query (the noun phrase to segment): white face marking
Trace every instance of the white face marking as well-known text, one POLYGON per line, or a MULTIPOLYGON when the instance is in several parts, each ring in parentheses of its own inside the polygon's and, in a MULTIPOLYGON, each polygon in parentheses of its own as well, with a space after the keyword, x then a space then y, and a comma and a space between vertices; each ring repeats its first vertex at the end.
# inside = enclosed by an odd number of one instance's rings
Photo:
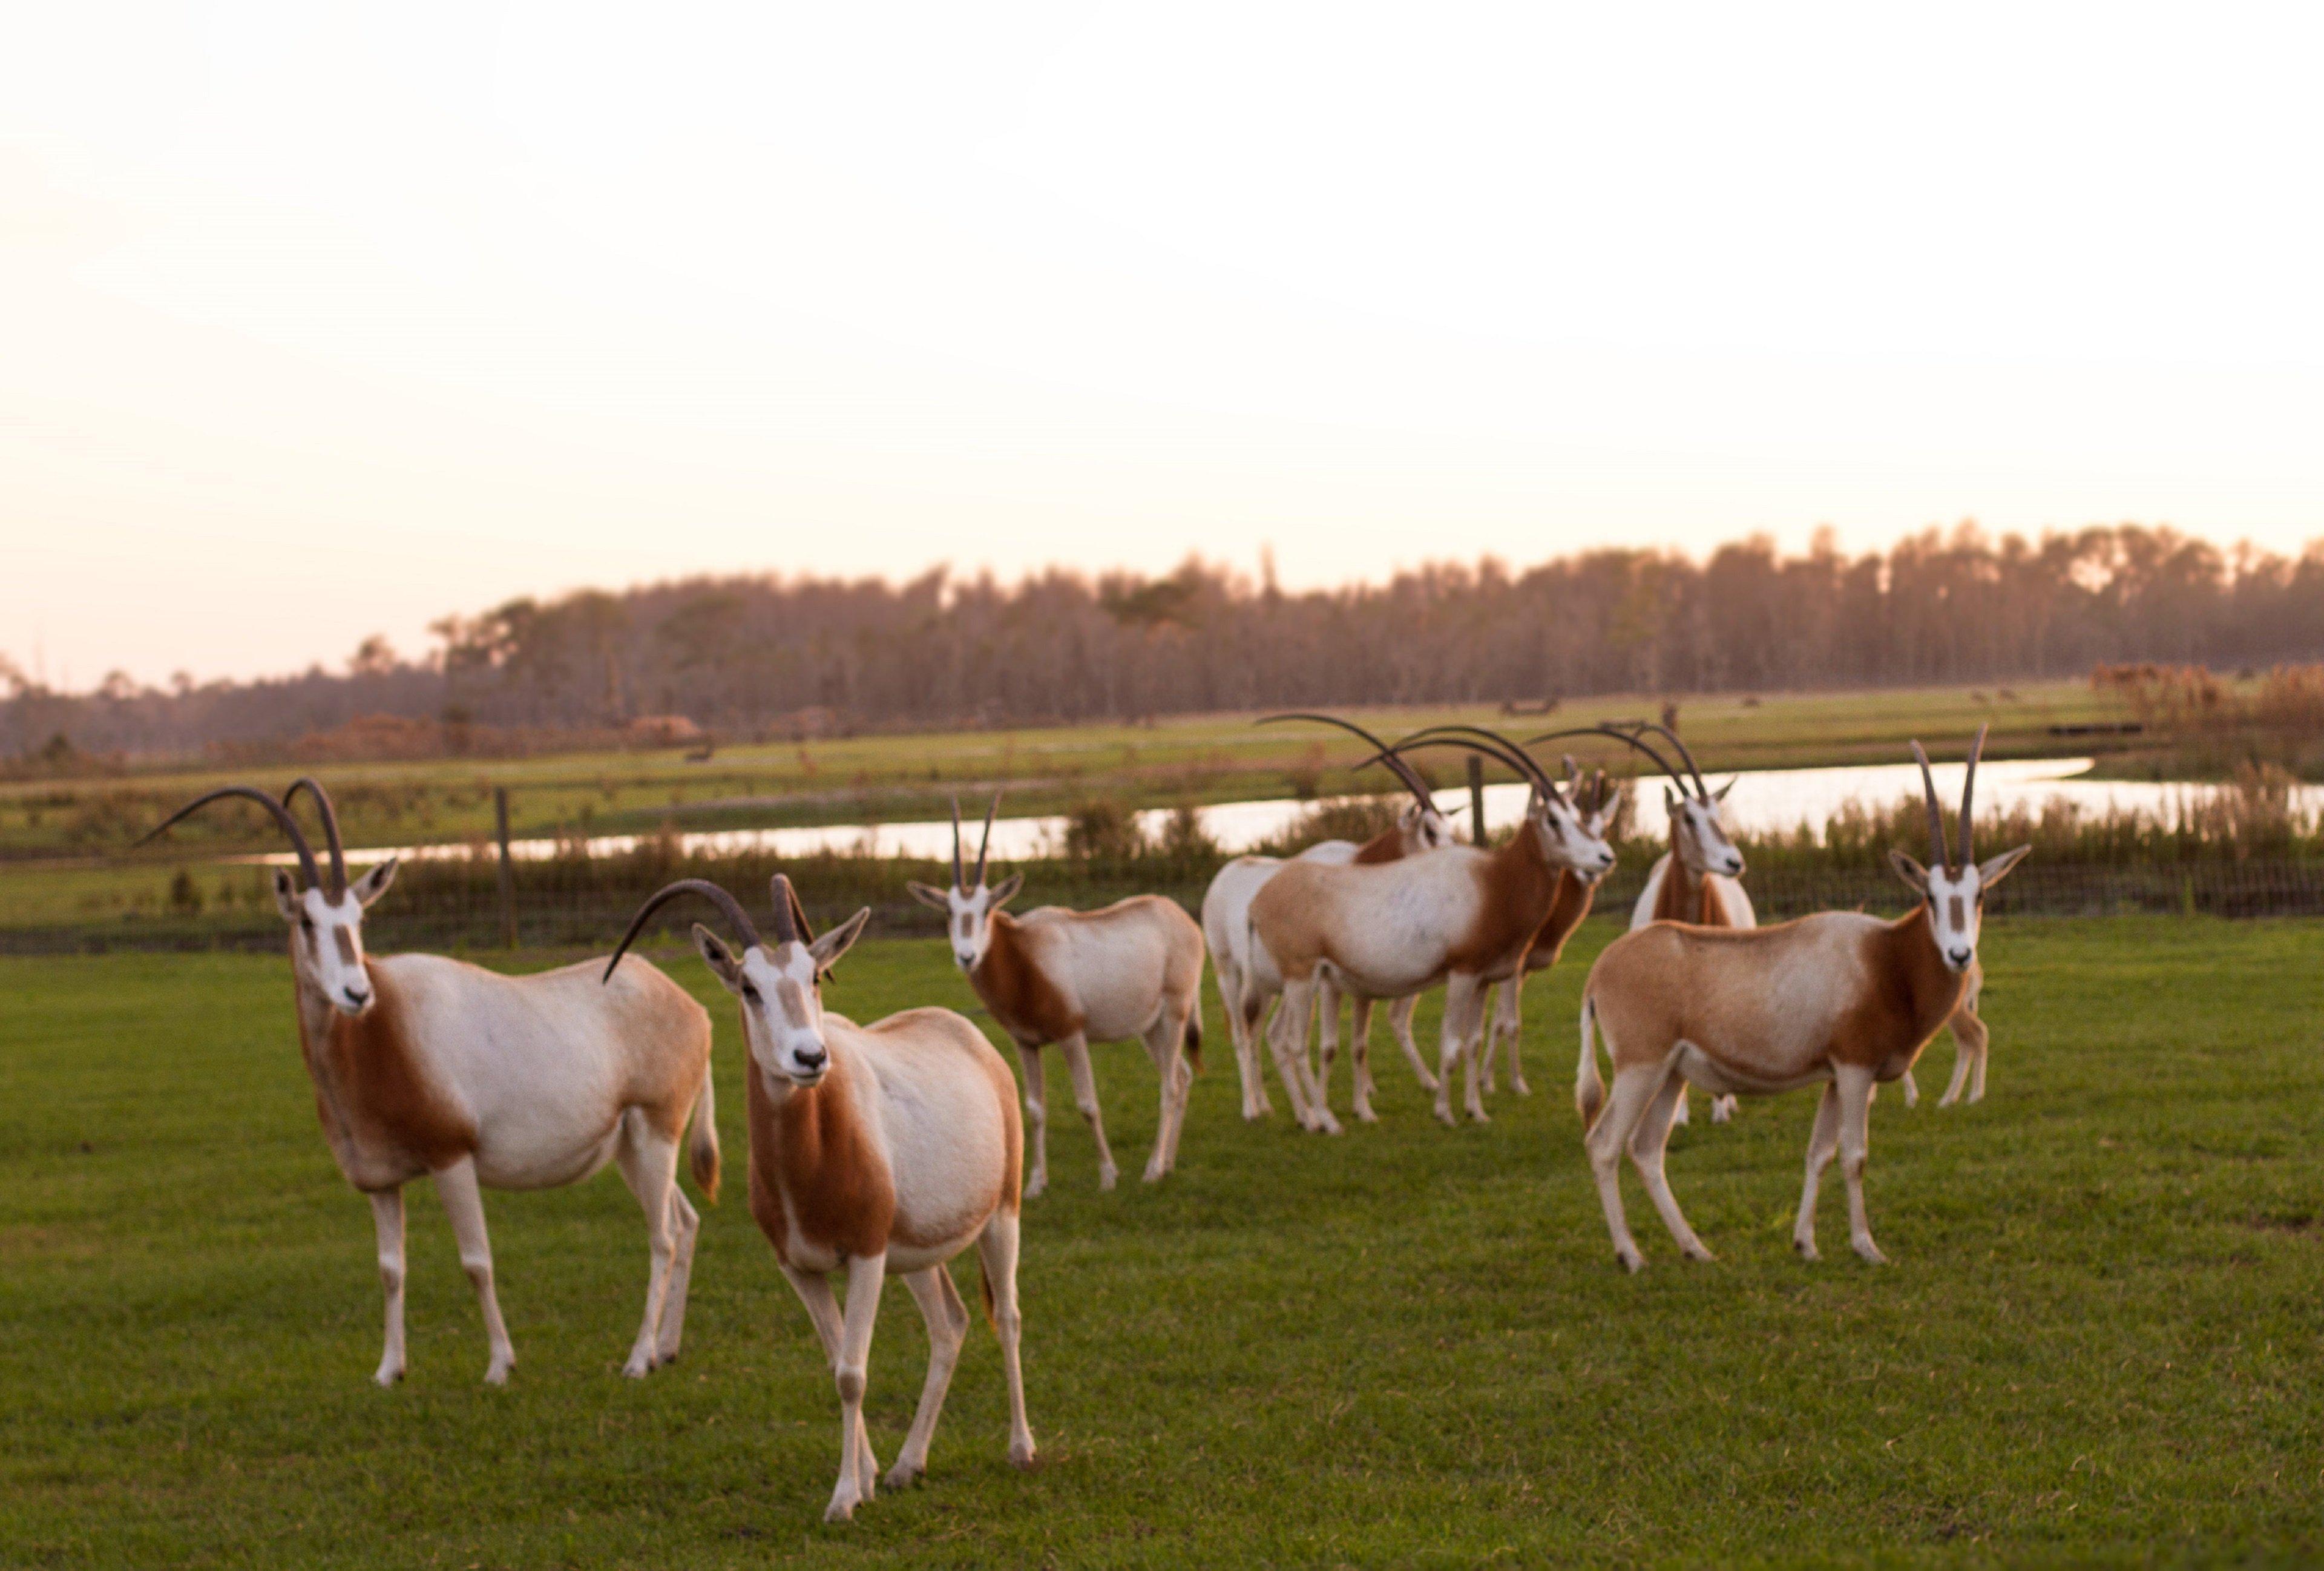
POLYGON ((807 1087, 818 1083, 829 1067, 828 1049, 823 1036, 823 1015, 816 986, 816 961, 804 945, 780 942, 773 947, 755 946, 743 952, 739 966, 739 991, 751 1028, 749 1033, 752 1057, 768 1075, 807 1087))
POLYGON ((1965 972, 1975 960, 1980 924, 1981 871, 1975 864, 1966 865, 1957 878, 1942 866, 1929 869, 1926 882, 1933 930, 1940 953, 1948 968, 1956 974, 1965 972))
MULTIPOLYGON (((1692 797, 1681 797, 1673 805, 1674 847, 1689 870, 1698 874, 1712 873, 1738 879, 1745 873, 1745 859, 1726 831, 1714 803, 1707 803, 1692 797)), ((1671 802, 1672 793, 1666 792, 1666 802, 1671 802)))
POLYGON ((1614 866, 1615 855, 1603 837, 1602 826, 1593 829, 1565 802, 1535 793, 1528 816, 1545 859, 1554 866, 1566 868, 1588 877, 1601 876, 1614 866))
POLYGON ((948 934, 956 965, 964 972, 972 971, 982 961, 989 943, 992 892, 982 883, 972 891, 964 892, 956 886, 945 891, 948 934))
POLYGON ((293 924, 299 955, 311 979, 333 1006, 347 1015, 360 1014, 372 1000, 372 984, 363 962, 361 930, 363 907, 351 891, 334 904, 323 888, 309 888, 296 897, 293 924))
POLYGON ((1432 806, 1425 808, 1416 802, 1406 806, 1399 814, 1399 831, 1406 855, 1416 854, 1441 848, 1452 843, 1452 833, 1448 820, 1432 806))

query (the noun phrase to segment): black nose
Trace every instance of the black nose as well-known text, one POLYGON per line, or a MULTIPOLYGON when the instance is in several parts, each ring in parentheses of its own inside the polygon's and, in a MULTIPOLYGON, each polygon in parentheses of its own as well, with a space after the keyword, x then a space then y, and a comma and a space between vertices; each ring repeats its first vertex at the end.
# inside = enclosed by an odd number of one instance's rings
POLYGON ((371 994, 365 990, 349 989, 346 993, 350 1003, 359 1009, 368 1003, 371 994))
POLYGON ((797 1055, 798 1062, 803 1068, 810 1070, 818 1069, 826 1062, 827 1054, 820 1049, 810 1052, 803 1051, 797 1055))
POLYGON ((1972 951, 1967 948, 1956 948, 1951 951, 1951 958, 1957 966, 1966 966, 1972 957, 1972 951))

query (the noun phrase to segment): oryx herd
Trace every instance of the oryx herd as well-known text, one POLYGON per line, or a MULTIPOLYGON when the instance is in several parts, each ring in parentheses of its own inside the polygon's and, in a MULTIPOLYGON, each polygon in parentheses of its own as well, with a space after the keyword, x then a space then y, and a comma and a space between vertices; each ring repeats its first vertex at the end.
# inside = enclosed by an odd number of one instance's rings
POLYGON ((1983 1095, 1987 1033, 1975 1013, 1980 902, 2028 849, 1975 859, 1974 774, 1985 733, 1970 745, 1955 855, 1920 744, 1932 863, 1891 852, 1915 903, 1900 920, 1831 911, 1763 929, 1741 887, 1746 865, 1686 745, 1663 725, 1598 726, 1515 741, 1477 726, 1439 725, 1390 744, 1334 716, 1295 715, 1354 732, 1412 795, 1392 827, 1368 843, 1328 842, 1291 859, 1239 856, 1216 874, 1196 923, 1174 900, 1147 894, 1094 910, 1006 910, 1024 875, 987 883, 995 798, 972 873, 955 801, 951 886, 910 885, 915 899, 945 912, 952 954, 982 1009, 1017 1048, 1022 1088, 983 1031, 954 1010, 930 1004, 860 1025, 823 1007, 823 983, 865 928, 869 908, 818 936, 788 877, 772 878, 768 937, 728 889, 685 878, 646 900, 610 957, 518 977, 430 955, 367 956, 361 923, 395 878, 392 857, 352 881, 330 797, 305 777, 278 799, 248 785, 212 790, 177 810, 147 838, 220 799, 259 803, 289 839, 298 869, 277 868, 273 890, 289 933, 299 1040, 332 1157, 373 1207, 385 1308, 383 1386, 405 1372, 403 1185, 432 1178, 481 1305, 493 1383, 507 1381, 516 1358, 500 1312, 480 1189, 566 1186, 614 1162, 645 1213, 649 1262, 643 1318, 623 1372, 640 1378, 678 1356, 700 1218, 676 1181, 680 1143, 706 1201, 719 1187, 708 1012, 630 946, 666 902, 693 897, 718 911, 733 941, 696 922, 693 947, 737 1004, 746 1052, 749 1206, 820 1337, 841 1400, 841 1466, 825 1519, 844 1520, 874 1492, 876 1464, 862 1413, 869 1347, 886 1274, 901 1273, 929 1329, 930 1362, 917 1414, 885 1483, 918 1478, 971 1320, 946 1263, 973 1243, 1006 1372, 1012 1463, 1034 1461, 1020 1369, 1017 1271, 1021 1206, 1047 1183, 1046 1047, 1058 1046, 1097 1150, 1101 1188, 1114 1187, 1089 1045, 1139 1038, 1158 1074, 1160 1107, 1148 1182, 1173 1170, 1201 1051, 1200 979, 1208 952, 1235 1054, 1246 1120, 1270 1115, 1260 1039, 1299 1126, 1340 1133, 1330 1103, 1341 998, 1353 1003, 1352 1114, 1377 1121, 1368 1045, 1372 1006, 1386 1000, 1394 1037, 1447 1125, 1458 1073, 1465 1113, 1481 1121, 1500 1055, 1519 1095, 1518 1001, 1525 976, 1555 963, 1616 860, 1609 840, 1628 788, 1568 760, 1554 779, 1529 749, 1559 737, 1586 735, 1633 749, 1664 773, 1671 836, 1622 935, 1601 952, 1583 987, 1576 1092, 1590 1165, 1620 1263, 1640 1269, 1618 1185, 1624 1152, 1683 1253, 1709 1261, 1664 1178, 1664 1146, 1694 1086, 1723 1121, 1737 1096, 1821 1086, 1794 1243, 1814 1260, 1814 1202, 1823 1169, 1840 1158, 1856 1252, 1878 1261, 1862 1200, 1868 1108, 1878 1083, 1909 1078, 1917 1053, 1949 1023, 1961 1048, 1945 1104, 1983 1095), (1498 846, 1462 842, 1407 753, 1443 745, 1496 759, 1530 786, 1523 818, 1498 846), (1416 1000, 1437 986, 1444 995, 1434 1067, 1412 1034, 1416 1000), (309 794, 327 846, 326 868, 292 809, 309 794))

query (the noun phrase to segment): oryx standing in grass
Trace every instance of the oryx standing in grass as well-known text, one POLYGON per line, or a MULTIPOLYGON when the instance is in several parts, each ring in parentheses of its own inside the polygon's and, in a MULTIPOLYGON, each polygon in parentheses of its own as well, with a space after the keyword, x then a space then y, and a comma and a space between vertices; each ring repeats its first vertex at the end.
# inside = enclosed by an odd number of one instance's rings
MULTIPOLYGON (((1557 963, 1567 942, 1591 910, 1600 879, 1569 871, 1562 873, 1553 904, 1517 973, 1497 984, 1493 991, 1491 1016, 1480 1054, 1471 1056, 1483 1094, 1495 1091, 1495 1060, 1505 1037, 1511 1089, 1519 1095, 1531 1095, 1521 1068, 1519 1003, 1526 978, 1557 963)), ((1587 829, 1607 838, 1627 787, 1610 785, 1602 768, 1585 782, 1578 765, 1567 757, 1568 789, 1587 829)))
POLYGON ((987 816, 973 884, 964 872, 958 801, 954 801, 953 884, 947 891, 914 882, 908 891, 922 903, 945 912, 954 957, 976 993, 1019 1049, 1032 1145, 1032 1169, 1024 1192, 1036 1197, 1046 1187, 1046 1077, 1041 1049, 1055 1042, 1064 1052, 1079 1109, 1091 1128, 1099 1156, 1101 1188, 1111 1190, 1118 1181, 1089 1058, 1089 1042, 1139 1038, 1160 1078, 1160 1110, 1155 1144, 1143 1177, 1156 1182, 1174 1166, 1193 1074, 1202 1065, 1199 992, 1204 953, 1203 929, 1174 900, 1138 895, 1089 913, 1047 906, 1017 917, 1001 909, 1022 887, 1022 873, 1012 873, 995 889, 985 884, 991 827, 1000 798, 997 792, 987 816))
MULTIPOLYGON (((1261 887, 1285 864, 1285 858, 1249 855, 1229 861, 1213 879, 1202 905, 1202 924, 1241 1079, 1243 1117, 1253 1120, 1271 1113, 1257 1046, 1268 1010, 1282 993, 1282 980, 1267 953, 1250 941, 1249 906, 1261 887)), ((1398 812, 1397 824, 1363 843, 1330 839, 1302 851, 1294 860, 1338 865, 1382 864, 1440 848, 1453 842, 1448 818, 1436 808, 1426 781, 1385 743, 1364 728, 1333 716, 1301 713, 1268 716, 1259 724, 1305 719, 1340 726, 1370 744, 1415 799, 1398 812)), ((1312 1078, 1286 1054, 1277 1057, 1278 1073, 1303 1127, 1337 1132, 1320 1086, 1328 1087, 1339 1005, 1338 993, 1327 984, 1319 988, 1317 1008, 1323 1021, 1322 1067, 1312 1078)), ((1371 999, 1357 998, 1351 1055, 1356 1080, 1355 1113, 1360 1119, 1372 1121, 1368 1047, 1371 999)), ((1437 1086, 1410 1034, 1411 1003, 1400 1000, 1390 1014, 1397 1038, 1422 1086, 1432 1093, 1437 1086)))
POLYGON ((750 1208, 812 1319, 834 1372, 842 1408, 842 1465, 825 1520, 843 1520, 874 1492, 877 1465, 862 1413, 870 1346, 885 1274, 901 1273, 926 1320, 931 1356, 918 1408, 886 1485, 897 1489, 924 1475, 929 1446, 970 1320, 945 1265, 973 1243, 981 1255, 985 1307, 1001 1343, 1010 1404, 1010 1462, 1029 1467, 1036 1453, 1023 1399, 1017 1289, 1022 1136, 1010 1071, 982 1034, 964 1017, 944 1008, 913 1008, 862 1027, 822 1008, 819 984, 864 928, 869 908, 817 938, 787 876, 770 880, 775 942, 765 943, 740 903, 715 883, 688 879, 668 885, 643 903, 605 970, 606 979, 657 908, 686 893, 702 896, 721 910, 743 948, 739 955, 699 922, 691 929, 696 949, 739 1003, 747 1050, 750 1208), (844 1310, 834 1298, 829 1274, 846 1269, 844 1310))
POLYGON ((1684 1220, 1664 1175, 1664 1153, 1676 1097, 1689 1081, 1713 1094, 1764 1095, 1822 1084, 1793 1241, 1802 1255, 1815 1259, 1814 1209, 1821 1171, 1838 1153, 1847 1184, 1852 1246, 1867 1261, 1882 1261, 1867 1221, 1861 1185, 1868 1156, 1868 1113, 1876 1085, 1898 1078, 1960 1003, 1976 960, 1983 898, 2031 849, 2022 846, 1978 864, 1973 854, 1973 777, 1986 732, 1981 728, 1970 750, 1960 811, 1961 858, 1953 861, 1924 752, 1912 744, 1923 773, 1933 866, 1924 867, 1899 849, 1890 852, 1896 873, 1919 898, 1910 912, 1894 922, 1855 912, 1822 912, 1769 928, 1730 929, 1659 921, 1617 939, 1594 964, 1583 993, 1576 1092, 1589 1156, 1618 1261, 1635 1271, 1644 1261, 1624 1218, 1618 1167, 1626 1150, 1670 1233, 1690 1258, 1713 1258, 1684 1220), (1602 1033, 1614 1070, 1610 1098, 1599 1079, 1594 1035, 1602 1033))
POLYGON ((266 808, 292 846, 301 877, 275 869, 275 901, 288 926, 300 1043, 327 1141, 345 1178, 372 1201, 385 1303, 385 1348, 374 1378, 388 1386, 405 1372, 403 1185, 432 1176, 479 1300, 491 1347, 486 1382, 504 1382, 515 1359, 498 1302, 480 1186, 524 1190, 573 1184, 613 1160, 646 1213, 650 1262, 645 1316, 623 1372, 636 1378, 678 1356, 699 1216, 675 1182, 678 1146, 691 1115, 690 1166, 706 1199, 715 1199, 720 1165, 708 1070, 711 1033, 707 1012, 668 976, 639 959, 610 987, 595 985, 593 962, 514 978, 431 954, 367 957, 361 937, 364 911, 390 887, 398 864, 390 858, 350 883, 335 810, 319 783, 301 778, 281 801, 244 785, 209 791, 171 815, 146 840, 215 800, 243 798, 266 808), (288 804, 303 789, 313 794, 328 842, 327 878, 288 804))
MULTIPOLYGON (((1272 1030, 1302 1057, 1315 991, 1323 981, 1354 995, 1396 999, 1443 981, 1447 990, 1441 1040, 1435 1115, 1451 1125, 1450 1076, 1480 1028, 1486 987, 1515 972, 1552 907, 1561 870, 1601 876, 1613 864, 1612 850, 1584 825, 1573 804, 1529 757, 1494 733, 1448 727, 1397 745, 1456 744, 1495 757, 1532 784, 1526 817, 1510 841, 1493 850, 1456 845, 1431 854, 1373 866, 1288 863, 1259 891, 1251 906, 1252 928, 1285 980, 1285 1000, 1272 1030)), ((1467 1111, 1479 1121, 1489 1118, 1471 1081, 1467 1111)))

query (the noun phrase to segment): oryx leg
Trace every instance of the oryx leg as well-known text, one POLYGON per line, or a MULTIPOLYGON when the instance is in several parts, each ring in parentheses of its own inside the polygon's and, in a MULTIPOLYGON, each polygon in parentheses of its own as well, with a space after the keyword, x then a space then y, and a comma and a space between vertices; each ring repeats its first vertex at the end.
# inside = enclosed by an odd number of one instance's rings
MULTIPOLYGON (((1474 975, 1457 973, 1448 978, 1440 1035, 1439 1082, 1435 1105, 1436 1117, 1450 1127, 1456 1123, 1450 1104, 1452 1077, 1471 1053, 1481 1018, 1487 985, 1474 975)), ((1465 1107, 1471 1117, 1480 1122, 1489 1121, 1471 1075, 1466 1086, 1465 1107)))
POLYGON ((1098 1152, 1101 1190, 1110 1191, 1115 1187, 1119 1173, 1103 1131, 1102 1106, 1094 1081, 1086 1036, 1077 1031, 1058 1042, 1068 1068, 1078 1109, 1089 1126, 1098 1152))
POLYGON ((1242 1115, 1248 1122, 1259 1116, 1257 1104, 1259 1068, 1250 1022, 1244 1016, 1242 975, 1231 959, 1222 955, 1212 956, 1214 980, 1236 1060, 1242 1098, 1242 1115))
POLYGON ((862 1409, 868 1367, 868 1355, 885 1274, 885 1254, 851 1258, 835 1381, 842 1406, 842 1463, 839 1477, 825 1517, 826 1522, 848 1520, 857 1503, 873 1497, 875 1462, 864 1430, 862 1409))
POLYGON ((1315 1132, 1340 1133, 1339 1123, 1308 1083, 1305 1071, 1305 1037, 1318 987, 1315 980, 1287 980, 1285 992, 1269 1028, 1268 1041, 1280 1077, 1300 1127, 1315 1132))
POLYGON ((1023 1079, 1023 1098, 1026 1115, 1025 1145, 1030 1161, 1023 1189, 1024 1198, 1035 1198, 1045 1191, 1047 1184, 1046 1144, 1046 1065, 1040 1043, 1016 1042, 1023 1079))
POLYGON ((1807 1152, 1803 1187, 1794 1234, 1794 1249, 1804 1258, 1812 1261, 1821 1258, 1815 1242, 1815 1214, 1821 1176, 1838 1151, 1840 1106, 1837 1084, 1828 1083, 1822 1089, 1807 1152))
POLYGON ((401 1187, 369 1194, 374 1218, 378 1264, 384 1294, 384 1349, 374 1380, 383 1387, 391 1386, 405 1372, 405 1216, 402 1192, 401 1187))
POLYGON ((1186 1022, 1186 1014, 1167 1004, 1143 1037, 1144 1044, 1157 1069, 1161 1089, 1156 1142, 1142 1178, 1147 1183, 1157 1181, 1175 1166, 1176 1154, 1193 1075, 1183 1049, 1186 1022))
POLYGON ((1358 1120, 1368 1123, 1379 1122, 1372 1104, 1372 1096, 1376 1087, 1369 1066, 1369 1047, 1375 1001, 1368 996, 1357 996, 1352 1000, 1350 1051, 1353 1086, 1353 1112, 1358 1120))
POLYGON ((1642 1270, 1645 1261, 1628 1226, 1619 1186, 1619 1164, 1630 1138, 1661 1086, 1666 1071, 1664 1062, 1616 1068, 1609 1096, 1585 1138, 1585 1145, 1618 1260, 1627 1271, 1642 1270))
POLYGON ((1939 1103, 1940 1108, 1952 1106, 1961 1100, 1965 1085, 1969 1092, 1966 1100, 1971 1105, 1982 1099, 1989 1033, 1976 1008, 1982 978, 1977 964, 1972 963, 1969 990, 1947 1022, 1955 1040, 1956 1055, 1950 1084, 1939 1103))
POLYGON ((1868 1227, 1863 1192, 1863 1178, 1868 1161, 1868 1115, 1874 1086, 1872 1071, 1858 1067, 1839 1066, 1834 1074, 1840 1099, 1839 1153, 1848 1195, 1852 1247, 1860 1257, 1873 1264, 1886 1263, 1886 1258, 1877 1248, 1868 1227))
POLYGON ((1738 1104, 1738 1097, 1735 1095, 1713 1095, 1711 1099, 1711 1114, 1713 1124, 1729 1123, 1735 1116, 1738 1104))
POLYGON ((1315 1106, 1328 1111, 1330 1086, 1337 1055, 1342 993, 1328 978, 1319 978, 1316 986, 1316 1062, 1312 1074, 1311 1088, 1315 1106))
POLYGON ((616 1143, 615 1160, 623 1178, 646 1215, 650 1262, 644 1317, 623 1372, 632 1379, 642 1378, 656 1366, 664 1315, 676 1253, 676 1240, 670 1197, 675 1193, 678 1142, 651 1130, 642 1111, 633 1108, 622 1114, 622 1126, 616 1143))
MULTIPOLYGON (((826 1275, 798 1271, 778 1263, 807 1310, 824 1350, 827 1367, 837 1375, 843 1346, 843 1317, 826 1275)), ((870 1447, 867 1432, 860 1419, 860 1408, 854 1433, 859 1454, 857 1461, 863 1476, 869 1478, 877 1472, 876 1459, 870 1447)))
POLYGON ((670 1189, 670 1211, 675 1252, 668 1290, 661 1313, 657 1363, 665 1364, 674 1362, 678 1356, 690 1283, 690 1275, 700 1224, 699 1215, 686 1197, 682 1188, 674 1182, 670 1189))
POLYGON ((1439 1089, 1438 1077, 1429 1067, 1414 1035, 1413 1023, 1420 996, 1416 993, 1395 1001, 1389 1010, 1390 1028, 1424 1091, 1434 1093, 1439 1089))
POLYGON ((882 1481, 889 1489, 900 1489, 924 1475, 930 1442, 969 1326, 969 1315, 945 1265, 940 1264, 906 1275, 905 1279, 926 1322, 929 1345, 929 1360, 922 1394, 910 1428, 896 1462, 882 1481))
POLYGON ((977 1240, 981 1263, 998 1339, 1001 1343, 1010 1414, 1010 1462, 1021 1468, 1032 1466, 1037 1452, 1027 1418, 1020 1364, 1021 1315, 1018 1300, 1016 1272, 1019 1235, 1019 1217, 1014 1210, 996 1211, 977 1240))
POLYGON ((1669 1135, 1671 1115, 1687 1082, 1673 1068, 1645 1108, 1627 1144, 1630 1159, 1664 1222, 1683 1254, 1697 1261, 1709 1261, 1716 1259, 1685 1220, 1668 1185, 1665 1170, 1665 1156, 1669 1135))
POLYGON ((493 1264, 473 1158, 465 1158, 433 1175, 434 1182, 452 1225, 464 1269, 477 1294, 491 1350, 485 1381, 493 1384, 504 1383, 514 1363, 514 1354, 496 1298, 493 1264))

